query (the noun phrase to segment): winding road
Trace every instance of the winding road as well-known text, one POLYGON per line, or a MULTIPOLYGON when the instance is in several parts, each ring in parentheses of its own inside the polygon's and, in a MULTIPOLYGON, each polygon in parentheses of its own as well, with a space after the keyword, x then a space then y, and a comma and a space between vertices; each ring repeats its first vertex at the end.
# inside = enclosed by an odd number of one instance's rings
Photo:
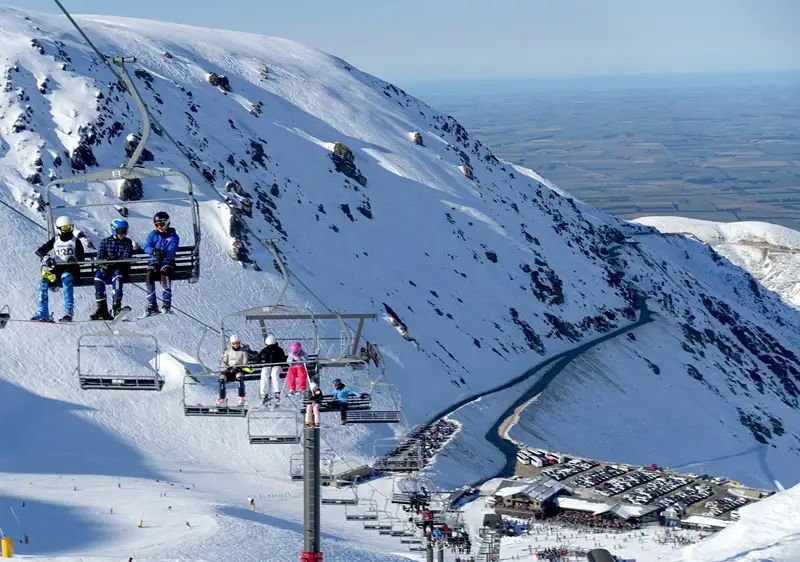
POLYGON ((636 322, 608 333, 596 339, 548 358, 519 376, 501 385, 463 399, 434 416, 425 423, 430 424, 448 416, 460 408, 484 397, 513 387, 536 375, 549 366, 547 372, 529 389, 509 406, 498 418, 485 435, 485 439, 501 451, 506 457, 505 465, 496 473, 471 484, 471 486, 478 486, 492 478, 507 477, 514 474, 518 449, 514 442, 501 436, 500 428, 505 425, 507 418, 514 415, 519 407, 544 391, 569 363, 587 351, 600 344, 625 334, 653 320, 651 312, 647 307, 645 296, 637 294, 635 305, 640 315, 636 322))

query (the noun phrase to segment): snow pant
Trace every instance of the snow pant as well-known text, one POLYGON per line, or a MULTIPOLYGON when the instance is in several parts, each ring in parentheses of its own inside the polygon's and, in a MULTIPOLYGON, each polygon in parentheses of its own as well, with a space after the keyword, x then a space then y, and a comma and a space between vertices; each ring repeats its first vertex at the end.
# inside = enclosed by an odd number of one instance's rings
POLYGON ((343 422, 346 421, 346 416, 348 408, 348 402, 341 402, 335 400, 331 402, 332 407, 337 408, 340 410, 341 421, 343 422))
MULTIPOLYGON (((65 316, 74 316, 74 287, 73 283, 74 279, 72 273, 68 271, 61 272, 61 281, 64 297, 64 304, 65 316)), ((38 303, 39 305, 38 316, 43 319, 49 318, 49 283, 47 279, 43 277, 39 281, 38 296, 38 303)))
POLYGON ((160 276, 160 280, 162 288, 162 299, 165 304, 171 303, 172 292, 171 289, 171 279, 169 275, 173 269, 170 267, 165 271, 163 270, 168 266, 161 267, 157 264, 151 264, 146 273, 146 283, 147 301, 152 304, 155 304, 157 300, 156 298, 155 279, 160 276))
POLYGON ((271 383, 272 393, 273 397, 279 397, 280 393, 279 377, 281 372, 281 366, 275 366, 269 367, 266 366, 262 368, 260 378, 260 393, 262 397, 267 395, 266 391, 268 371, 269 369, 269 379, 271 383))
POLYGON ((123 295, 123 290, 122 286, 123 274, 121 268, 115 268, 104 273, 96 269, 94 280, 95 290, 95 297, 98 304, 106 301, 106 288, 107 284, 111 283, 111 296, 112 300, 122 299, 123 295))
POLYGON ((311 402, 306 406, 306 410, 305 419, 306 424, 310 424, 312 423, 317 426, 321 425, 320 424, 320 404, 316 402, 311 402))
POLYGON ((226 383, 229 382, 238 381, 238 397, 245 397, 245 374, 241 369, 233 368, 229 368, 220 374, 219 379, 219 398, 224 400, 226 397, 226 383))
POLYGON ((301 365, 293 365, 289 367, 287 378, 287 383, 289 391, 292 392, 299 390, 303 391, 307 390, 307 385, 308 375, 305 366, 301 365))

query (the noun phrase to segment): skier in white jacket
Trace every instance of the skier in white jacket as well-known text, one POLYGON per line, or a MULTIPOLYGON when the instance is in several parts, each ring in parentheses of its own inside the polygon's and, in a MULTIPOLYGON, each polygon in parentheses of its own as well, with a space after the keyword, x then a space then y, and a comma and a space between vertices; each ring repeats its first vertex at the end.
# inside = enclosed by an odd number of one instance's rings
POLYGON ((221 360, 221 368, 223 369, 219 377, 219 397, 217 400, 217 406, 225 406, 227 402, 226 395, 226 382, 238 381, 238 405, 242 407, 245 403, 245 371, 242 367, 248 363, 248 354, 242 347, 241 342, 238 336, 234 334, 230 336, 230 340, 231 348, 224 351, 221 360))

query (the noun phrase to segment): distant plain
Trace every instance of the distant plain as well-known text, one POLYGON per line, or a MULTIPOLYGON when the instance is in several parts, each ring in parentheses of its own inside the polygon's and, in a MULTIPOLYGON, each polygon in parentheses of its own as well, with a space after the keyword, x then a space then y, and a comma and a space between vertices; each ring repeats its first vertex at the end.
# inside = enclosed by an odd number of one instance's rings
POLYGON ((651 215, 672 215, 726 222, 744 220, 766 221, 800 230, 800 72, 735 75, 636 77, 596 79, 513 80, 494 82, 446 82, 412 85, 408 90, 439 110, 452 115, 500 158, 532 168, 590 205, 625 219, 651 215))

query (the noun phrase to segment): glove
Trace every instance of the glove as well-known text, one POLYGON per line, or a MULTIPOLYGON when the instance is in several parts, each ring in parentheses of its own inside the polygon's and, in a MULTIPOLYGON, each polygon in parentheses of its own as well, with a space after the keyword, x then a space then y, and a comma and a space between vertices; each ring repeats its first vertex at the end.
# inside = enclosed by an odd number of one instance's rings
POLYGON ((151 251, 151 257, 154 259, 161 260, 164 255, 164 251, 157 248, 153 248, 151 251))
POLYGON ((69 256, 66 258, 66 262, 72 264, 77 263, 77 259, 73 256, 69 256))
POLYGON ((158 264, 153 264, 149 266, 148 267, 147 271, 148 273, 152 273, 154 274, 159 272, 159 268, 160 269, 158 264))
POLYGON ((111 265, 109 264, 102 264, 98 266, 98 270, 102 273, 100 274, 107 275, 111 270, 111 265))
POLYGON ((162 275, 171 276, 174 271, 174 266, 170 265, 165 265, 161 267, 160 271, 162 275))
POLYGON ((48 267, 49 268, 54 267, 55 263, 51 256, 50 255, 46 255, 42 258, 41 262, 44 267, 48 267))

